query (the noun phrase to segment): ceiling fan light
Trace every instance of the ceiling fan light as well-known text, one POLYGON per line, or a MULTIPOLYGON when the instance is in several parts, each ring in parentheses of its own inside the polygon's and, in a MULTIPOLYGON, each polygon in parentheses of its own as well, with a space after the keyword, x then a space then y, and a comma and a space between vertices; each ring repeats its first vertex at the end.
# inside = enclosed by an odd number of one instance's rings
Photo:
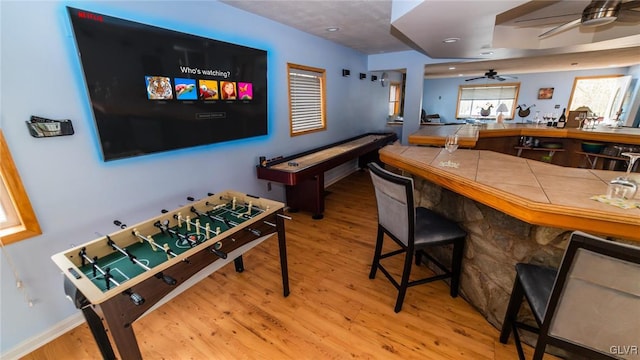
POLYGON ((613 22, 617 19, 620 7, 620 1, 594 1, 584 9, 581 19, 581 24, 584 26, 601 26, 613 22))

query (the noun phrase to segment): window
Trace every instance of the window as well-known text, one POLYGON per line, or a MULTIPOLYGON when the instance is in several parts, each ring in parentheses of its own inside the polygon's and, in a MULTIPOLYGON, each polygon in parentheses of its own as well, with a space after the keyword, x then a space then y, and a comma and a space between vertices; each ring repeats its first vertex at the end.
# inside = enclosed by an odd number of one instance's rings
POLYGON ((395 115, 400 115, 401 89, 400 83, 392 82, 389 86, 389 110, 388 115, 392 116, 395 115))
POLYGON ((508 83, 496 85, 463 85, 459 86, 458 102, 456 113, 457 118, 496 118, 496 110, 502 102, 507 106, 508 112, 504 115, 505 119, 513 119, 518 98, 520 83, 508 83))
POLYGON ((586 77, 577 77, 575 78, 569 102, 569 110, 575 110, 581 107, 587 107, 598 116, 602 116, 606 119, 617 119, 622 105, 622 101, 630 82, 631 76, 613 75, 608 76, 586 77))
POLYGON ((290 135, 295 136, 307 133, 326 129, 325 112, 325 70, 316 68, 288 63, 287 67, 288 71, 290 120, 290 135))
POLYGON ((0 132, 0 177, 2 181, 0 181, 0 237, 3 245, 9 244, 15 242, 37 235, 41 234, 41 230, 21 181, 14 164, 1 130, 0 132))

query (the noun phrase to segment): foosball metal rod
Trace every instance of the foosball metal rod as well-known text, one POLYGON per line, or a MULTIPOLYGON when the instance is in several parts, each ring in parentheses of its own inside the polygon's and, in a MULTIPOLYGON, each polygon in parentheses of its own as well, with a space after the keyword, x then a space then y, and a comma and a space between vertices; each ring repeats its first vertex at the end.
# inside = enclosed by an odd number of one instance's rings
MULTIPOLYGON (((110 282, 117 286, 121 286, 121 284, 114 279, 110 273, 110 269, 107 267, 105 271, 98 265, 96 260, 92 259, 86 255, 86 248, 82 248, 80 253, 80 257, 81 256, 91 264, 93 269, 98 271, 105 277, 106 283, 106 289, 110 290, 109 282, 110 282)), ((145 301, 143 297, 129 289, 128 289, 123 292, 123 295, 129 296, 132 302, 137 306, 142 305, 145 301)))
POLYGON ((230 228, 238 226, 240 224, 233 221, 227 220, 226 218, 219 216, 202 212, 197 210, 195 207, 191 207, 191 211, 196 214, 200 216, 205 216, 211 219, 212 220, 222 222, 230 228))
POLYGON ((135 228, 132 232, 133 235, 140 239, 149 243, 152 247, 152 249, 158 248, 162 250, 168 255, 175 257, 179 256, 169 248, 161 246, 157 243, 149 236, 145 236, 141 235, 135 228))
POLYGON ((109 290, 110 288, 110 283, 112 283, 116 286, 122 285, 114 279, 110 273, 110 269, 107 267, 105 271, 98 265, 96 260, 92 259, 86 255, 86 248, 83 247, 79 253, 79 254, 83 259, 83 266, 84 264, 84 260, 88 261, 92 266, 93 271, 94 269, 94 275, 96 270, 105 277, 106 285, 106 289, 109 290))
MULTIPOLYGON (((234 222, 226 219, 226 218, 215 215, 205 213, 198 211, 195 207, 191 207, 191 211, 199 216, 206 216, 213 220, 224 222, 229 228, 234 227, 239 225, 239 223, 234 222)), ((259 230, 246 227, 248 228, 243 229, 252 233, 256 236, 261 236, 261 232, 259 230)))
MULTIPOLYGON (((265 212, 267 210, 260 207, 255 205, 251 206, 256 210, 261 212, 265 212)), ((233 201, 233 198, 223 197, 225 196, 220 196, 220 198, 219 199, 224 201, 231 202, 233 201)), ((242 202, 244 206, 248 206, 250 204, 246 202, 242 202)), ((206 205, 213 206, 213 204, 207 202, 206 205)), ((211 196, 215 194, 208 193, 209 196, 211 196)))
MULTIPOLYGON (((135 255, 131 254, 127 249, 123 249, 117 245, 115 243, 107 234, 107 240, 108 240, 107 244, 112 247, 112 249, 116 250, 120 252, 124 255, 128 257, 131 261, 139 266, 143 269, 149 271, 152 269, 142 263, 137 259, 135 255)), ((156 277, 163 280, 166 284, 171 285, 175 285, 177 281, 173 278, 167 275, 163 275, 160 271, 160 273, 156 274, 156 277)))
POLYGON ((182 234, 177 231, 173 229, 169 228, 167 219, 164 224, 159 221, 155 222, 154 226, 159 228, 160 229, 162 233, 168 233, 170 237, 176 236, 181 240, 185 241, 189 243, 191 247, 198 245, 198 241, 193 239, 188 236, 189 235, 182 234))

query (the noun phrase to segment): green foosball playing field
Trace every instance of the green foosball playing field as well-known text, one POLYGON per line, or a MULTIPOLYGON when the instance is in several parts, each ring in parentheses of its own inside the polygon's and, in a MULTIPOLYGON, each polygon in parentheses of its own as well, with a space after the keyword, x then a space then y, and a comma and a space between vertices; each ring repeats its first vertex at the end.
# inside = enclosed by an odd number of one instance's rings
MULTIPOLYGON (((154 224, 158 231, 153 234, 142 234, 132 227, 131 236, 140 240, 124 248, 113 243, 114 252, 98 259, 87 253, 80 252, 84 265, 78 269, 103 291, 107 291, 117 285, 125 283, 129 280, 163 263, 169 259, 187 251, 259 214, 264 210, 253 207, 249 204, 236 205, 232 202, 213 206, 211 210, 204 212, 192 208, 190 214, 174 214, 173 216, 179 225, 170 227, 168 220, 154 224)), ((221 241, 214 244, 214 249, 222 249, 223 245, 221 241)), ((219 251, 216 255, 226 257, 225 252, 219 251)))

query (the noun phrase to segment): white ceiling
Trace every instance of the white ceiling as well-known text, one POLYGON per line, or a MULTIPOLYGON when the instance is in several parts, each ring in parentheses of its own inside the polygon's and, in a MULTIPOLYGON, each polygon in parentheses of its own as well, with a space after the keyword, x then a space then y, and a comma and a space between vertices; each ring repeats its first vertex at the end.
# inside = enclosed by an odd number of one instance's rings
POLYGON ((590 0, 432 0, 414 1, 415 7, 391 23, 392 0, 222 0, 227 4, 352 48, 365 54, 387 53, 413 49, 421 52, 434 59, 442 59, 443 63, 425 66, 425 77, 440 77, 480 75, 490 69, 496 69, 500 74, 589 69, 610 66, 627 66, 640 63, 640 23, 615 23, 594 28, 577 27, 542 40, 537 37, 540 33, 577 18, 590 0), (441 41, 451 37, 460 38, 455 44, 446 44, 441 41), (331 32, 326 30, 331 27, 338 27, 339 31, 331 32))

